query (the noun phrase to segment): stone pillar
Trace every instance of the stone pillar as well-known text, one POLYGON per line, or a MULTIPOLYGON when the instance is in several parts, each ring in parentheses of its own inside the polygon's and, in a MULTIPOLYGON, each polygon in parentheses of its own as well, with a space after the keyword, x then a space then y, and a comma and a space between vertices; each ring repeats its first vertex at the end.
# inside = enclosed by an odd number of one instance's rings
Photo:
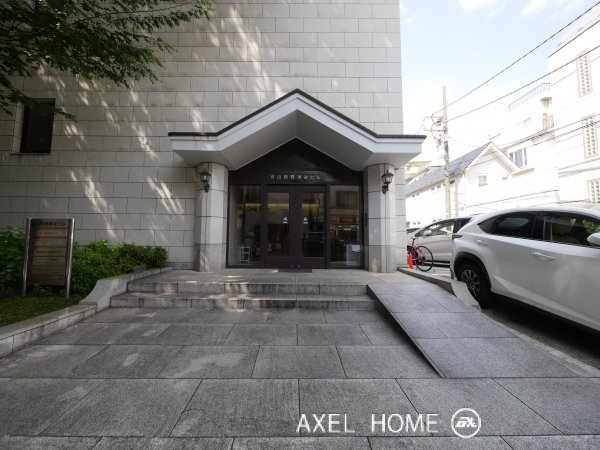
POLYGON ((390 164, 380 164, 366 168, 363 173, 364 185, 364 210, 367 215, 367 221, 365 225, 365 268, 372 272, 389 273, 397 271, 396 258, 396 193, 395 179, 390 185, 387 194, 383 194, 382 189, 383 184, 382 175, 388 170, 393 174, 396 169, 390 164))
POLYGON ((406 196, 405 167, 396 168, 394 180, 395 185, 396 211, 396 260, 399 267, 407 267, 406 256, 406 203, 405 194, 406 196))
POLYGON ((215 163, 203 163, 198 166, 198 173, 204 168, 211 174, 209 193, 205 192, 203 184, 198 176, 196 206, 194 264, 194 270, 201 272, 216 272, 226 268, 227 216, 228 188, 228 169, 223 165, 215 163))

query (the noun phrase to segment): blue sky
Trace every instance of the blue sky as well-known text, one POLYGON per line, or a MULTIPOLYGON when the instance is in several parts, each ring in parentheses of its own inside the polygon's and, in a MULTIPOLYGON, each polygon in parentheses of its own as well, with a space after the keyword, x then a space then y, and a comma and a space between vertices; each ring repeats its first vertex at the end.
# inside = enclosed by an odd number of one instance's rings
MULTIPOLYGON (((596 3, 598 0, 401 0, 401 23, 405 134, 415 133, 421 125, 423 117, 442 107, 442 86, 446 84, 448 103, 453 101, 495 74, 540 43, 596 3)), ((548 56, 566 30, 494 80, 449 109, 448 116, 452 117, 496 98, 548 72, 548 56)), ((450 134, 453 140, 472 145, 484 144, 489 137, 500 133, 507 105, 536 85, 494 105, 450 123, 450 134)), ((473 148, 450 141, 451 158, 457 157, 473 148)), ((424 147, 423 157, 430 159, 436 155, 433 139, 428 138, 424 147)))

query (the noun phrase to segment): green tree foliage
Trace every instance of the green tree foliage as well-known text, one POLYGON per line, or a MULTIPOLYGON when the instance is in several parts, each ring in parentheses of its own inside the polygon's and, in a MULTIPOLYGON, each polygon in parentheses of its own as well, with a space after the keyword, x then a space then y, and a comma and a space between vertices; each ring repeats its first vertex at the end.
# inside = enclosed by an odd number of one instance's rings
POLYGON ((75 118, 63 110, 38 102, 13 83, 16 77, 29 77, 42 67, 47 67, 60 73, 68 73, 88 81, 103 79, 118 86, 129 87, 130 81, 148 78, 153 81, 158 80, 152 69, 153 65, 163 67, 154 50, 171 52, 175 50, 159 37, 153 37, 151 33, 204 17, 208 18, 213 9, 214 0, 34 0, 2 0, 0 6, 0 110, 10 114, 10 106, 20 102, 33 108, 40 108, 48 114, 60 114, 71 119, 75 118))
POLYGON ((25 234, 21 232, 16 228, 9 226, 7 232, 0 232, 0 289, 15 289, 21 287, 22 279, 23 262, 25 242, 25 234))

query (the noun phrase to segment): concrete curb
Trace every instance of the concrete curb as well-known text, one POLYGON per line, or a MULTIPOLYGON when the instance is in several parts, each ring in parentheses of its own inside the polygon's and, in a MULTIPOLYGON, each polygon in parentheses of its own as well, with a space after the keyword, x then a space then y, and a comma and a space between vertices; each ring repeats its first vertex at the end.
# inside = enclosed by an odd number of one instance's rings
POLYGON ((405 274, 430 282, 443 288, 450 293, 454 295, 466 304, 480 311, 481 309, 479 303, 472 297, 464 283, 443 277, 414 270, 399 268, 398 271, 405 274))
POLYGON ((109 307, 111 297, 125 292, 129 281, 163 272, 173 268, 170 267, 152 269, 137 273, 132 273, 100 280, 96 284, 92 292, 77 305, 59 310, 0 328, 0 358, 10 354, 81 321, 109 307))

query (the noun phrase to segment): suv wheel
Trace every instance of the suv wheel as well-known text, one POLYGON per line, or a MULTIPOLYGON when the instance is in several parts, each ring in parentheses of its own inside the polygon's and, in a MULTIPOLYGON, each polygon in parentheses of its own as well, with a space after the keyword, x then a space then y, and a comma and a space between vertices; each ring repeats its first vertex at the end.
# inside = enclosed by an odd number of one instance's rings
POLYGON ((492 295, 485 276, 479 266, 469 263, 460 267, 457 274, 457 280, 464 282, 467 286, 469 291, 482 308, 488 308, 492 303, 492 295))

